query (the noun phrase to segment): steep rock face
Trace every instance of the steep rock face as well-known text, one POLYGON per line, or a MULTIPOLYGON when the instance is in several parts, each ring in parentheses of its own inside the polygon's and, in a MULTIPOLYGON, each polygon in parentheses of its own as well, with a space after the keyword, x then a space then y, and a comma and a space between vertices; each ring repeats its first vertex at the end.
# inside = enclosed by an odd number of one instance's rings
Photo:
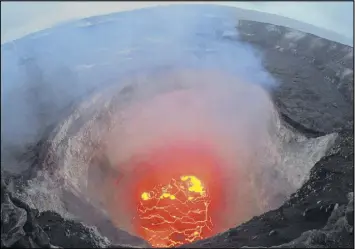
POLYGON ((272 95, 284 121, 300 132, 309 137, 315 137, 334 132, 338 132, 339 136, 333 148, 313 167, 309 180, 279 208, 254 218, 247 222, 237 227, 208 239, 191 244, 184 247, 276 247, 353 247, 353 195, 346 196, 353 191, 354 156, 353 147, 353 48, 308 34, 293 30, 284 27, 257 22, 244 20, 239 22, 238 29, 240 33, 240 39, 258 48, 263 58, 265 68, 281 83, 272 95))
POLYGON ((16 247, 23 247, 27 248, 38 247, 50 247, 51 245, 49 239, 47 235, 35 221, 35 217, 39 214, 35 210, 31 210, 28 205, 13 197, 11 193, 7 189, 4 179, 1 179, 1 247, 7 248, 16 247))
MULTIPOLYGON (((347 218, 349 214, 353 214, 353 191, 348 196, 349 201, 347 205, 340 206, 336 205, 333 210, 331 215, 328 220, 326 226, 319 230, 310 230, 306 232, 302 233, 300 237, 288 243, 282 244, 278 246, 273 246, 268 248, 338 248, 352 248, 354 240, 353 235, 353 219, 349 219, 347 218)), ((241 248, 253 248, 251 247, 245 246, 241 248)), ((275 233, 274 230, 271 235, 275 233)))
MULTIPOLYGON (((312 170, 310 178, 299 191, 292 195, 290 199, 278 209, 254 218, 238 227, 225 232, 214 237, 191 244, 183 246, 188 248, 211 247, 257 247, 261 246, 268 247, 273 246, 277 248, 284 247, 294 248, 302 246, 343 247, 353 247, 353 194, 347 195, 353 188, 353 139, 350 131, 345 131, 340 133, 335 145, 328 155, 317 163, 312 170)), ((87 227, 80 223, 63 219, 60 215, 49 211, 40 213, 36 210, 30 208, 20 200, 12 196, 2 178, 1 193, 2 197, 1 218, 2 235, 1 242, 3 248, 16 247, 28 248, 39 247, 47 248, 56 246, 65 247, 90 247, 97 248, 101 247, 120 248, 129 247, 126 245, 112 245, 107 238, 101 236, 95 229, 87 227)))
MULTIPOLYGON (((123 248, 130 247, 134 248, 134 246, 121 244, 119 245, 112 244, 106 237, 101 236, 97 229, 93 227, 88 227, 81 223, 65 219, 58 214, 52 211, 38 212, 38 210, 30 208, 26 203, 12 195, 8 188, 8 184, 6 184, 2 173, 1 184, 1 248, 56 248, 60 247, 67 248, 104 248, 108 247, 123 248)), ((139 244, 142 246, 149 247, 144 241, 134 237, 128 239, 129 235, 125 233, 125 238, 120 238, 124 241, 136 242, 132 244, 139 244)), ((12 181, 8 177, 6 181, 12 181)))
POLYGON ((307 243, 319 243, 324 247, 353 247, 353 240, 352 229, 353 225, 351 220, 353 213, 353 196, 347 194, 353 191, 353 137, 350 131, 341 132, 333 150, 316 164, 312 170, 310 178, 296 193, 291 196, 289 200, 278 209, 270 211, 228 231, 211 238, 188 245, 183 246, 187 248, 212 247, 240 247, 244 246, 253 247, 263 246, 268 247, 281 245, 282 248, 284 244, 291 247, 298 247, 307 243), (323 241, 314 241, 314 237, 323 236, 323 241))
POLYGON ((340 206, 336 204, 334 207, 326 225, 322 229, 318 230, 310 230, 306 232, 302 233, 300 237, 288 243, 283 244, 278 246, 274 246, 270 248, 349 248, 353 247, 354 240, 353 233, 353 216, 351 220, 347 216, 353 214, 353 200, 354 198, 352 191, 348 196, 348 204, 340 206))

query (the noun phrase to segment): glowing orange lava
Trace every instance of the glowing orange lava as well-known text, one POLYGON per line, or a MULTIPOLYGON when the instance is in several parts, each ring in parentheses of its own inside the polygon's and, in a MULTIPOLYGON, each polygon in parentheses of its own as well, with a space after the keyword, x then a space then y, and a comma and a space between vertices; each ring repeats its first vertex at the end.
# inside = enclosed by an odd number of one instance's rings
POLYGON ((213 227, 212 221, 209 212, 209 208, 210 200, 208 194, 200 180, 194 176, 181 176, 180 179, 172 179, 169 184, 162 186, 161 185, 148 192, 143 192, 141 196, 142 200, 138 207, 138 213, 142 228, 146 231, 146 235, 149 243, 157 247, 162 246, 175 246, 201 239, 206 232, 211 232, 213 227))
POLYGON ((147 161, 139 165, 140 170, 136 171, 135 180, 137 182, 132 183, 134 194, 134 203, 136 210, 136 215, 133 220, 137 233, 155 247, 170 247, 177 246, 188 243, 214 235, 218 229, 218 217, 221 215, 223 203, 223 195, 221 183, 221 177, 218 170, 218 158, 205 148, 197 147, 175 146, 167 149, 158 150, 151 154, 147 161))

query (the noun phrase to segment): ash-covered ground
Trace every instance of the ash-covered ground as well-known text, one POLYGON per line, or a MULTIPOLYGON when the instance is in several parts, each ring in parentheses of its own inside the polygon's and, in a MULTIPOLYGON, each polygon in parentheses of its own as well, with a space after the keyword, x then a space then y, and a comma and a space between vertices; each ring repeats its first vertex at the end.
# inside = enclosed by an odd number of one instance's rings
MULTIPOLYGON (((223 157, 226 188, 225 209, 221 210, 215 236, 194 242, 182 247, 353 247, 353 182, 353 48, 309 34, 276 25, 237 19, 240 10, 216 6, 196 7, 175 6, 129 12, 84 20, 39 33, 3 46, 2 51, 8 62, 2 65, 5 95, 2 101, 2 219, 2 247, 101 247, 150 246, 135 230, 131 220, 135 210, 123 208, 129 200, 125 183, 134 181, 129 161, 151 148, 172 140, 187 138, 200 142, 207 142, 223 157), (136 16, 143 14, 154 17, 143 25, 136 16), (64 34, 81 44, 82 49, 75 49, 75 43, 62 38, 64 34), (182 14, 190 28, 177 24, 182 14), (135 31, 121 23, 133 23, 140 28, 135 31), (111 32, 120 20, 121 32, 111 32), (109 37, 103 41, 94 38, 98 35, 109 37), (152 30, 163 21, 159 31, 152 30)), ((257 13, 247 12, 257 20, 261 18, 257 13)))

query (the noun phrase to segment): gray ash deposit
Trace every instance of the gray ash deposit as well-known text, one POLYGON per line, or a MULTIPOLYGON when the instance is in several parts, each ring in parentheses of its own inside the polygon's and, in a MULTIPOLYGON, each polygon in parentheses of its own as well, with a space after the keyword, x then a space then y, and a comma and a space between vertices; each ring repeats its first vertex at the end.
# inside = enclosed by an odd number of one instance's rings
MULTIPOLYGON (((66 24, 28 36, 2 46, 3 65, 2 136, 1 148, 2 192, 1 210, 2 234, 2 247, 142 247, 159 246, 206 247, 353 247, 353 194, 353 148, 353 48, 309 34, 276 25, 246 20, 241 10, 210 5, 202 6, 182 5, 146 9, 90 18, 66 24), (189 179, 188 190, 170 190, 182 186, 176 178, 189 179), (188 209, 179 215, 169 211, 171 207, 188 209), (164 208, 157 202, 150 206, 156 195, 165 203, 164 208), (186 201, 180 207, 181 199, 180 192, 185 193, 186 201), (200 219, 193 208, 209 219, 200 219), (147 210, 156 210, 146 217, 147 210), (198 209, 206 203, 206 210, 198 209)), ((264 14, 249 12, 250 19, 259 20, 264 14)))

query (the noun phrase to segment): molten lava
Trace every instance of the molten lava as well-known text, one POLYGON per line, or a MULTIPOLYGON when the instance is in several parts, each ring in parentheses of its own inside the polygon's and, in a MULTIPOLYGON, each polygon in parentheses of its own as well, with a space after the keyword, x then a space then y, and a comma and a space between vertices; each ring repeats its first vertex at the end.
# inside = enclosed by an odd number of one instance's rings
POLYGON ((146 232, 148 238, 148 242, 154 246, 175 246, 194 241, 203 238, 205 234, 212 231, 213 224, 209 212, 209 208, 210 200, 205 188, 199 179, 194 176, 181 176, 180 179, 171 179, 170 183, 164 186, 160 185, 149 192, 144 192, 141 196, 142 200, 138 207, 138 212, 142 227, 146 232))
POLYGON ((157 150, 148 157, 145 162, 139 164, 135 173, 135 182, 133 183, 134 199, 134 203, 136 210, 136 216, 132 219, 137 233, 155 247, 171 247, 193 242, 213 235, 219 231, 218 226, 218 219, 223 211, 223 196, 221 176, 218 166, 220 162, 215 155, 208 150, 201 147, 176 146, 168 149, 157 150))

